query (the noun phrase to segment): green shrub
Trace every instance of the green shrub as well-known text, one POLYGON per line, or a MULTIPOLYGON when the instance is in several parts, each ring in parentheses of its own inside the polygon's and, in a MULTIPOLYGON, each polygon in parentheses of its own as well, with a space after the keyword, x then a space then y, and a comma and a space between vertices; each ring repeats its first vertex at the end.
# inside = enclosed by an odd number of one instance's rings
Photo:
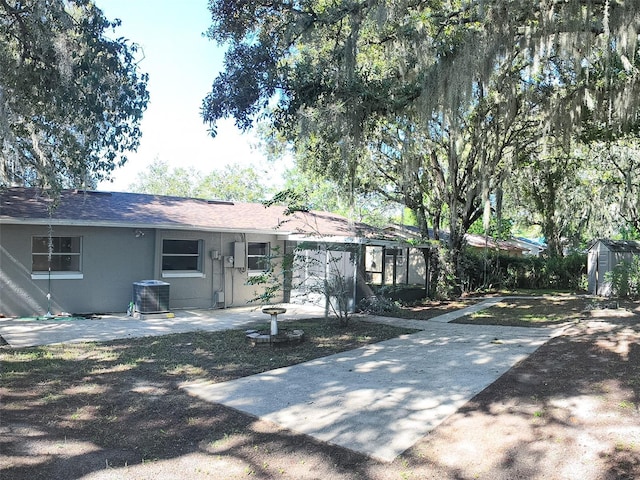
POLYGON ((376 294, 366 298, 364 298, 358 303, 357 310, 366 314, 381 315, 393 313, 397 312, 400 308, 399 304, 385 295, 385 287, 381 287, 376 294))
POLYGON ((586 254, 572 254, 565 257, 551 257, 547 258, 530 256, 510 256, 492 251, 485 256, 482 252, 466 250, 462 264, 464 268, 464 285, 466 291, 474 291, 482 289, 536 289, 579 290, 584 284, 586 276, 586 254))
POLYGON ((640 256, 635 256, 629 261, 622 261, 615 266, 611 272, 607 272, 605 279, 611 282, 612 294, 621 298, 640 298, 640 256))

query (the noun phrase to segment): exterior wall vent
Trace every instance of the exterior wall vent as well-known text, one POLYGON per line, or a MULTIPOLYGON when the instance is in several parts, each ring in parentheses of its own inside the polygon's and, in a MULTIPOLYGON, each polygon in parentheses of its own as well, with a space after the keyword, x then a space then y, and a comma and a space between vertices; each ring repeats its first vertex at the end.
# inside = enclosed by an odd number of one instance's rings
POLYGON ((85 190, 77 189, 72 192, 75 194, 88 195, 95 196, 112 196, 111 192, 98 191, 90 190, 85 190))

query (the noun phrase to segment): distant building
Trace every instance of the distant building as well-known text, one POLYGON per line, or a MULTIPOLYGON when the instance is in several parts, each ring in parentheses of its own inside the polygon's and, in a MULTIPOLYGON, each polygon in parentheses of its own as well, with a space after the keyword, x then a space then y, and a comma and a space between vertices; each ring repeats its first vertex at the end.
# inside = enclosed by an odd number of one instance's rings
MULTIPOLYGON (((527 252, 528 248, 523 246, 518 242, 513 239, 507 240, 499 240, 492 237, 477 234, 465 233, 464 240, 467 247, 475 251, 482 251, 485 249, 492 250, 496 250, 505 255, 514 256, 521 256, 527 252)), ((384 230, 394 238, 410 241, 420 240, 420 233, 418 228, 414 226, 404 225, 391 225, 384 230)), ((449 232, 445 230, 439 230, 439 239, 445 243, 449 241, 449 232)), ((429 227, 429 234, 430 238, 435 238, 435 231, 429 227)))
POLYGON ((522 237, 515 237, 511 239, 510 238, 510 242, 515 244, 522 248, 524 255, 539 256, 546 250, 547 246, 543 241, 537 239, 533 239, 522 237))

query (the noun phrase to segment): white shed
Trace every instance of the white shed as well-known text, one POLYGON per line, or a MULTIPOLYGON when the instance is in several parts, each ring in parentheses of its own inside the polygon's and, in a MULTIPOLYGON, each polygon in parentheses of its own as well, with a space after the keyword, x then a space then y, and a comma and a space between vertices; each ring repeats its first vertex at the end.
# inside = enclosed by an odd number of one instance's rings
POLYGON ((617 264, 623 261, 631 261, 632 257, 636 255, 640 255, 640 241, 624 240, 599 239, 592 244, 588 251, 588 263, 587 267, 588 279, 588 291, 593 294, 606 296, 611 295, 611 283, 606 277, 607 272, 612 271, 617 264))

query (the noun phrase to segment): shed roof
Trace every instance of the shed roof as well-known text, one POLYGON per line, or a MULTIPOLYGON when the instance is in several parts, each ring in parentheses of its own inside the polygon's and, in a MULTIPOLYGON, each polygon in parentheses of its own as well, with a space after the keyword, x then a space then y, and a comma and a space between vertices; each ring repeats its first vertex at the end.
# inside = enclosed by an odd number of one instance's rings
POLYGON ((216 231, 254 232, 317 237, 326 236, 356 238, 374 238, 377 234, 377 230, 368 225, 351 221, 340 215, 320 211, 298 212, 288 216, 284 206, 267 206, 257 203, 234 202, 131 193, 75 190, 62 190, 56 207, 49 216, 49 207, 54 203, 41 189, 16 187, 0 190, 0 223, 11 224, 38 224, 156 228, 216 231))
POLYGON ((610 251, 618 253, 627 253, 640 254, 640 241, 630 240, 622 240, 602 239, 598 239, 592 245, 591 249, 599 242, 606 246, 610 251))

